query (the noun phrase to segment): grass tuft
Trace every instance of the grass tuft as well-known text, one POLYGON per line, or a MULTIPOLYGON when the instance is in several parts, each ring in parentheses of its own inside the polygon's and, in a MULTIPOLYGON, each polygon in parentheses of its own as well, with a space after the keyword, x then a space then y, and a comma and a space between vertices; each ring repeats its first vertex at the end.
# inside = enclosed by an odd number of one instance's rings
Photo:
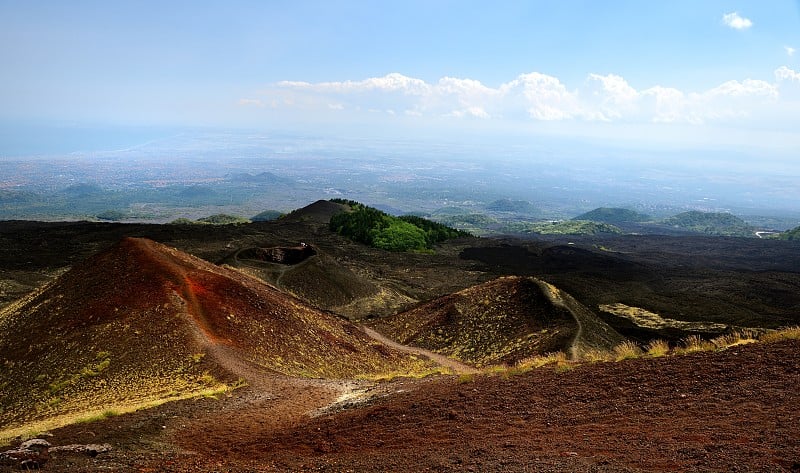
POLYGON ((669 344, 667 341, 658 339, 660 340, 653 340, 647 345, 646 350, 646 355, 650 357, 660 357, 664 356, 668 354, 670 350, 669 344))
POLYGON ((783 329, 765 333, 759 337, 759 341, 768 343, 781 341, 786 340, 800 340, 800 326, 794 326, 792 327, 788 327, 783 329))
POLYGON ((632 359, 641 357, 642 351, 637 344, 631 341, 626 341, 614 347, 613 352, 615 361, 620 361, 628 359, 632 359))
POLYGON ((461 374, 458 378, 458 383, 463 384, 470 383, 474 382, 475 378, 475 375, 471 373, 464 373, 466 374, 461 374))
POLYGON ((79 424, 84 423, 90 423, 106 419, 106 418, 113 417, 120 415, 119 411, 112 409, 108 409, 101 412, 101 413, 82 418, 76 420, 75 423, 79 424))
POLYGON ((725 349, 733 346, 757 342, 755 334, 749 331, 735 331, 712 339, 711 342, 717 349, 725 349))
POLYGON ((594 349, 590 349, 582 353, 579 360, 591 363, 602 362, 607 362, 614 361, 614 357, 612 353, 606 350, 594 349))
POLYGON ((711 342, 705 340, 698 335, 692 335, 685 338, 682 342, 682 346, 676 349, 676 354, 687 354, 706 351, 711 351, 716 349, 716 345, 711 342))
POLYGON ((565 362, 567 363, 557 364, 554 369, 556 373, 562 373, 566 372, 571 371, 578 365, 575 363, 565 362))

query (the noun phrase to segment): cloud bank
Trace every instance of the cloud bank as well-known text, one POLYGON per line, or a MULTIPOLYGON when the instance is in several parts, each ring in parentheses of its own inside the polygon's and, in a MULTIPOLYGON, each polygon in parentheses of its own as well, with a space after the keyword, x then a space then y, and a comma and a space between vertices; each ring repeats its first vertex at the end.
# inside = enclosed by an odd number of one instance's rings
MULTIPOLYGON (((680 123, 696 125, 714 122, 739 121, 773 115, 775 110, 794 110, 784 99, 783 89, 798 88, 800 73, 783 66, 774 71, 775 82, 756 79, 731 80, 704 91, 686 91, 659 85, 637 89, 619 75, 590 73, 578 87, 569 87, 557 77, 538 72, 524 73, 496 87, 490 87, 475 79, 444 77, 433 83, 396 73, 354 81, 311 83, 285 80, 271 85, 257 96, 239 100, 240 105, 304 112, 351 113, 364 113, 461 120, 497 120, 553 122, 566 121, 641 123, 680 123)), ((796 119, 799 112, 788 112, 796 119)))

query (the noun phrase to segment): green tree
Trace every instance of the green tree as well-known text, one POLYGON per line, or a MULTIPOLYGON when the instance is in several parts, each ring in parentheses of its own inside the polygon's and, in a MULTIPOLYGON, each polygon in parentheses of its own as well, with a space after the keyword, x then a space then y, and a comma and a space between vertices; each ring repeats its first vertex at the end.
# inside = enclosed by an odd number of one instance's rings
POLYGON ((373 247, 392 251, 424 250, 427 246, 426 234, 423 230, 416 226, 398 219, 391 219, 386 227, 373 229, 370 233, 373 247))

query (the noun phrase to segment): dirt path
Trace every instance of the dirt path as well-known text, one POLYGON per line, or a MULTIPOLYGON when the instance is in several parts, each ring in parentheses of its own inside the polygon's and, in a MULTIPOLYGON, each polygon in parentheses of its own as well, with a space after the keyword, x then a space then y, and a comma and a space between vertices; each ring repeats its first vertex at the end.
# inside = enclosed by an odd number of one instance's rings
POLYGON ((610 349, 626 340, 587 307, 582 304, 569 294, 544 281, 534 279, 545 294, 555 306, 568 310, 576 322, 578 328, 568 349, 572 359, 578 359, 584 350, 591 349, 610 349))
POLYGON ((579 351, 578 347, 583 335, 583 326, 579 317, 570 309, 561 296, 560 290, 545 282, 537 279, 536 282, 542 290, 547 298, 556 306, 567 310, 573 317, 577 324, 577 329, 568 350, 572 359, 578 359, 579 351))
POLYGON ((480 372, 478 369, 457 361, 451 358, 421 348, 403 345, 396 342, 384 336, 375 330, 362 326, 361 329, 369 336, 377 341, 394 349, 403 352, 423 356, 438 364, 451 370, 457 374, 476 374, 480 372))

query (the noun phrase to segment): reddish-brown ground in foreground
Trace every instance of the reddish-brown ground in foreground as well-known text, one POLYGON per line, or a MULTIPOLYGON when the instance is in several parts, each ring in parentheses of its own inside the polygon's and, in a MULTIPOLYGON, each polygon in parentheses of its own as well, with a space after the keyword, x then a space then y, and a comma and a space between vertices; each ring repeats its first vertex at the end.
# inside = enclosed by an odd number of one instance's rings
MULTIPOLYGON (((366 407, 306 420, 297 418, 297 410, 313 406, 319 399, 304 394, 309 387, 295 386, 298 402, 307 397, 310 405, 278 399, 242 408, 234 401, 207 401, 224 413, 212 416, 204 403, 186 404, 161 414, 166 429, 133 436, 131 426, 147 416, 139 412, 129 420, 111 418, 107 423, 56 432, 53 443, 88 441, 78 430, 82 429, 118 448, 108 456, 70 465, 74 468, 146 471, 681 471, 800 471, 800 341, 734 347, 723 352, 586 365, 560 373, 548 367, 510 378, 477 376, 474 380, 447 378, 383 385, 387 391, 399 391, 366 407), (291 417, 291 422, 275 422, 283 416, 291 417)), ((56 459, 47 468, 60 468, 56 459)), ((285 394, 290 395, 292 387, 287 384, 285 394)))

